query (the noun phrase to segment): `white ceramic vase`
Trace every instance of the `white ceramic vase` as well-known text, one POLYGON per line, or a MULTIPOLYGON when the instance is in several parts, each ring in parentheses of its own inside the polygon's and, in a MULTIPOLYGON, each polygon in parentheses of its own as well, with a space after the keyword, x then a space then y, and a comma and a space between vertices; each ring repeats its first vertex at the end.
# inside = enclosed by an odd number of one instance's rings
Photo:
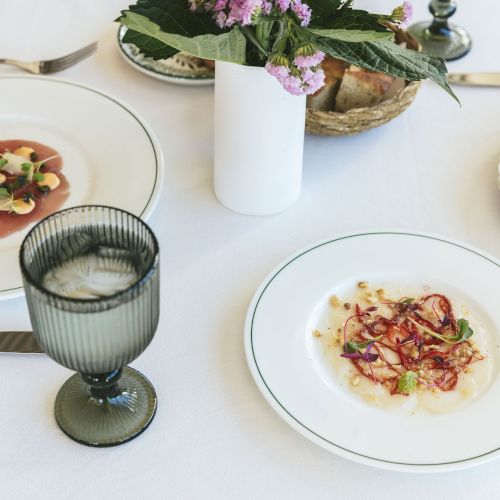
POLYGON ((214 190, 219 201, 228 208, 239 213, 251 215, 272 215, 288 209, 299 197, 301 189, 306 96, 294 96, 285 91, 279 82, 262 68, 217 61, 215 85, 214 190))

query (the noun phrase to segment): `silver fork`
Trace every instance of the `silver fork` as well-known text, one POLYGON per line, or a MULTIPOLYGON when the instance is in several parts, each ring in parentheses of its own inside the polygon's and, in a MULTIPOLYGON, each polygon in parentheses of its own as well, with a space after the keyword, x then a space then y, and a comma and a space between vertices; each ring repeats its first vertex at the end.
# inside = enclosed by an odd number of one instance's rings
POLYGON ((28 62, 11 59, 0 59, 0 64, 5 64, 14 66, 35 74, 48 74, 61 71, 74 65, 93 54, 97 49, 97 42, 94 42, 72 53, 66 55, 62 57, 50 60, 28 62))

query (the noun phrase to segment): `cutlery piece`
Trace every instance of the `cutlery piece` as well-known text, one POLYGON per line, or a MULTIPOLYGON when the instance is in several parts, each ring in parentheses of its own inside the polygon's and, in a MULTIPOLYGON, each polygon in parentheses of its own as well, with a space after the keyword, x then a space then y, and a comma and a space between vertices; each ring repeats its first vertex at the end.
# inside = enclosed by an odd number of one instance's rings
POLYGON ((11 331, 9 332, 0 332, 0 352, 23 353, 44 353, 31 331, 11 331))
POLYGON ((97 42, 94 42, 72 53, 66 55, 62 57, 50 60, 28 62, 11 59, 0 59, 0 63, 14 66, 36 74, 48 74, 61 71, 74 65, 93 54, 97 49, 97 42))
POLYGON ((500 73, 452 73, 448 75, 448 81, 454 84, 476 86, 500 86, 500 73))

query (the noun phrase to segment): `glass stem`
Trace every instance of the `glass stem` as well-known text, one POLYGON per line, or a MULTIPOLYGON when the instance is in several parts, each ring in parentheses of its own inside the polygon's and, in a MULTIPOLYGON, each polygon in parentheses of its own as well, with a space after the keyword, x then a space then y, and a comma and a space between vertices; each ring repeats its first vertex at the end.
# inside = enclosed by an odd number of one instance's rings
POLYGON ((429 9, 433 16, 433 21, 429 28, 430 33, 436 35, 447 36, 449 31, 448 19, 456 12, 456 2, 453 0, 432 0, 429 5, 429 9))
POLYGON ((121 394, 122 390, 120 380, 122 373, 122 368, 108 373, 100 374, 80 374, 82 378, 88 385, 89 395, 96 400, 101 400, 113 398, 121 394))

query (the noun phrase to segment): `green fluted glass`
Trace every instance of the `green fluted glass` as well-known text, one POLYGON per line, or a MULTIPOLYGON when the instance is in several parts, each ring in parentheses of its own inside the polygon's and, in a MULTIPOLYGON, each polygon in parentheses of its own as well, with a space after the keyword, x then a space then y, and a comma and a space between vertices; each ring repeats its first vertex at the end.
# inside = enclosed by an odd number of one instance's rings
POLYGON ((60 389, 55 401, 55 417, 60 428, 72 439, 89 446, 111 446, 123 443, 139 435, 153 419, 157 404, 154 388, 144 376, 126 365, 138 357, 150 343, 155 333, 159 317, 159 250, 156 238, 148 226, 132 214, 111 207, 95 206, 83 206, 65 210, 49 216, 32 229, 23 242, 20 253, 20 261, 28 306, 34 334, 46 353, 60 364, 77 372, 60 389))
POLYGON ((427 21, 414 24, 408 28, 408 32, 422 45, 424 52, 439 56, 449 61, 460 58, 467 54, 470 50, 472 45, 472 41, 469 35, 462 27, 451 24, 448 20, 456 11, 457 5, 455 0, 430 0, 429 9, 434 18, 431 22, 427 21))

